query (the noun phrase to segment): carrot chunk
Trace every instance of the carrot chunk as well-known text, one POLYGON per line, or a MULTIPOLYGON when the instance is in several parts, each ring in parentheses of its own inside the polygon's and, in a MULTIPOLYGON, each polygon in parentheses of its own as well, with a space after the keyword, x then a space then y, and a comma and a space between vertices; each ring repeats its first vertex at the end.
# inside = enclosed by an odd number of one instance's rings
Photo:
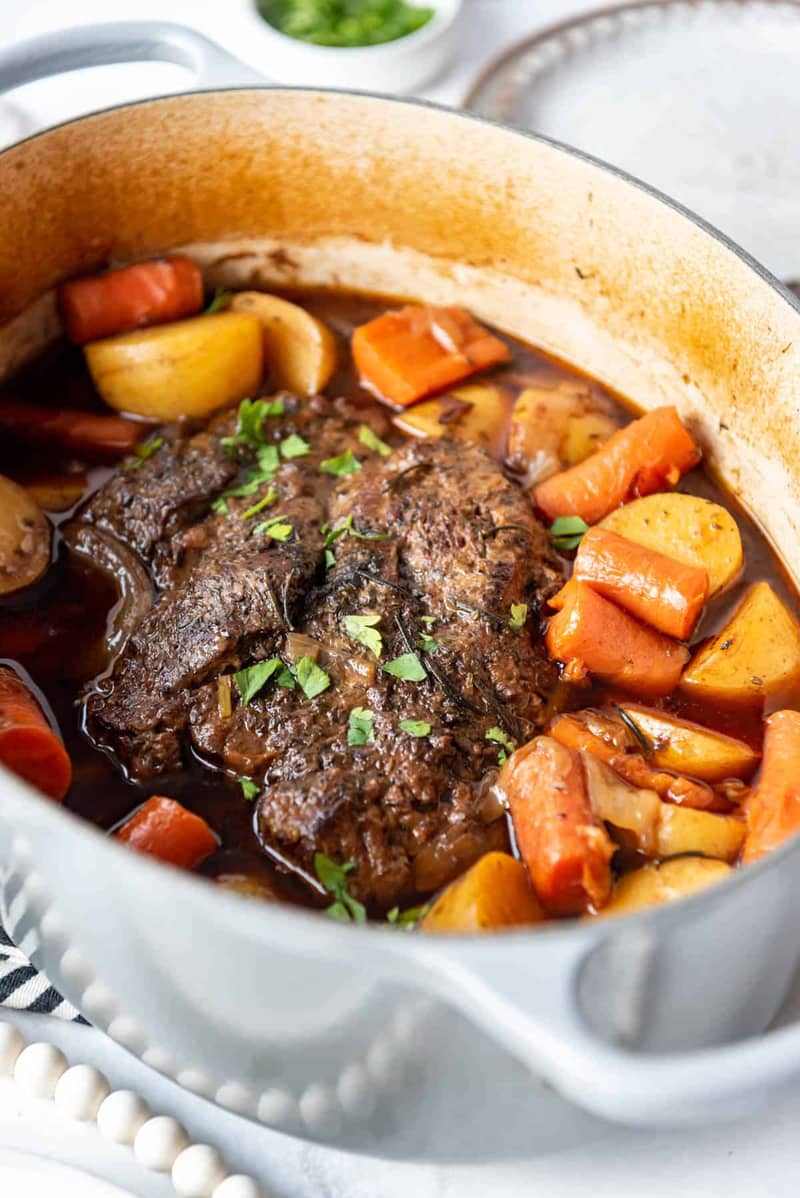
POLYGON ((732 807, 707 784, 651 766, 640 751, 631 750, 626 743, 627 729, 619 718, 604 711, 560 715, 550 726, 549 734, 560 743, 573 750, 586 752, 609 765, 621 778, 640 789, 653 790, 665 801, 699 810, 728 812, 732 807))
POLYGON ((787 839, 800 831, 800 713, 790 710, 780 710, 767 718, 761 775, 747 805, 747 832, 742 859, 745 864, 754 861, 775 849, 787 839))
POLYGON ((596 453, 570 469, 554 475, 534 489, 535 504, 552 520, 560 516, 578 516, 589 524, 594 524, 630 498, 647 495, 676 483, 680 477, 699 462, 702 452, 681 421, 674 407, 663 407, 654 410, 615 433, 596 453))
POLYGON ((0 402, 0 433, 24 444, 62 450, 102 461, 114 461, 131 452, 145 433, 147 427, 115 415, 81 410, 40 407, 3 398, 0 402))
POLYGON ((599 908, 607 901, 611 888, 610 859, 616 849, 604 826, 594 815, 588 794, 583 766, 580 755, 549 737, 538 737, 512 754, 499 773, 498 786, 508 803, 518 849, 527 866, 539 899, 546 910, 559 915, 577 915, 591 908, 599 908))
POLYGON ((75 279, 60 285, 58 297, 62 319, 68 338, 78 345, 150 325, 179 319, 198 313, 203 306, 203 285, 201 270, 187 258, 180 255, 141 263, 89 277, 75 279))
POLYGON ((189 811, 176 801, 166 797, 152 796, 115 833, 117 839, 142 853, 153 856, 164 862, 189 870, 198 867, 218 846, 217 838, 204 819, 189 811))
POLYGON ((591 673, 626 691, 649 696, 665 696, 674 689, 689 655, 686 647, 644 626, 630 615, 595 592, 587 583, 573 579, 549 602, 559 607, 558 614, 550 620, 545 639, 551 657, 563 663, 567 680, 578 681, 591 673))
POLYGON ((352 338, 352 353, 362 384, 382 399, 394 404, 405 406, 489 367, 508 360, 511 352, 503 342, 480 325, 463 308, 409 305, 401 309, 390 311, 355 329, 352 338))
POLYGON ((589 530, 582 539, 574 564, 573 577, 591 585, 595 591, 662 633, 680 640, 688 640, 705 605, 709 583, 708 572, 702 568, 686 564, 646 548, 615 533, 598 527, 589 530))
POLYGON ((61 740, 51 728, 37 701, 25 683, 9 667, 0 667, 0 762, 52 798, 61 801, 64 797, 72 780, 72 768, 70 759, 61 740))

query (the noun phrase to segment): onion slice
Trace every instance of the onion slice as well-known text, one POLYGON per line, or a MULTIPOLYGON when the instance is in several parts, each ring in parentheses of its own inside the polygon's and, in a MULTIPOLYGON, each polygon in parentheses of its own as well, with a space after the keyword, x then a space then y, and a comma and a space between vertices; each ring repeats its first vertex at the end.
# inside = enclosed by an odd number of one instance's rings
POLYGON ((636 788, 618 776, 611 767, 586 752, 581 752, 590 802, 595 815, 621 833, 617 838, 628 847, 634 848, 650 856, 656 855, 658 827, 662 805, 662 801, 654 790, 636 788))
POLYGON ((92 566, 112 575, 119 597, 108 613, 105 636, 99 658, 98 674, 109 667, 124 649, 130 637, 150 610, 153 603, 153 586, 147 571, 135 553, 109 533, 83 522, 71 522, 62 529, 63 539, 70 551, 86 559, 92 566))

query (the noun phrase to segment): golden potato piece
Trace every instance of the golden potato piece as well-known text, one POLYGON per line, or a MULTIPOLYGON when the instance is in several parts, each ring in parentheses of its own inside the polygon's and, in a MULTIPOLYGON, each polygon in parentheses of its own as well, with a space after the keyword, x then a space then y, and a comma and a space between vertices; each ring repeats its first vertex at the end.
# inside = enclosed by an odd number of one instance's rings
POLYGON ((322 391, 335 370, 337 355, 336 340, 324 323, 300 306, 279 297, 259 292, 241 292, 233 296, 229 306, 229 311, 255 314, 261 324, 265 366, 276 389, 286 389, 300 396, 312 396, 322 391))
POLYGON ((259 387, 262 375, 262 339, 260 322, 251 314, 226 311, 153 327, 94 342, 84 347, 86 361, 96 387, 106 402, 118 411, 158 421, 170 421, 188 417, 202 417, 248 396, 259 387))
POLYGON ((522 862, 502 852, 490 852, 481 857, 467 872, 449 886, 435 901, 421 922, 420 927, 427 932, 448 933, 483 932, 504 927, 537 923, 545 919, 526 869, 522 862))
POLYGON ((45 573, 51 561, 51 526, 36 502, 23 488, 4 476, 0 475, 0 595, 7 595, 31 585, 45 573))
POLYGON ((710 702, 759 704, 769 695, 791 696, 800 686, 800 624, 766 581, 760 581, 750 587, 726 626, 697 652, 686 667, 679 685, 687 693, 710 702))
POLYGON ((635 500, 613 511, 601 521, 601 527, 609 529, 647 548, 689 565, 705 568, 709 576, 709 599, 733 583, 743 567, 743 552, 740 534, 733 516, 723 507, 703 498, 681 493, 659 493, 635 500))
POLYGON ((731 815, 724 815, 663 803, 657 827, 656 842, 656 855, 663 858, 695 853, 729 862, 735 861, 740 852, 746 832, 746 826, 743 820, 731 815))
POLYGON ((414 436, 429 438, 438 438, 446 435, 454 440, 476 444, 496 455, 502 454, 507 412, 507 401, 504 389, 493 384, 475 383, 452 389, 445 395, 414 405, 395 416, 392 421, 400 430, 414 436))
POLYGON ((732 871, 731 866, 722 861, 703 857, 678 857, 659 864, 648 864, 620 878, 614 888, 610 901, 599 913, 600 917, 629 914, 642 909, 658 906, 690 895, 726 878, 732 871))
POLYGON ((652 748, 647 760, 653 765, 713 784, 729 778, 748 778, 755 768, 760 755, 746 743, 735 738, 658 710, 634 703, 624 704, 621 709, 642 733, 652 748))

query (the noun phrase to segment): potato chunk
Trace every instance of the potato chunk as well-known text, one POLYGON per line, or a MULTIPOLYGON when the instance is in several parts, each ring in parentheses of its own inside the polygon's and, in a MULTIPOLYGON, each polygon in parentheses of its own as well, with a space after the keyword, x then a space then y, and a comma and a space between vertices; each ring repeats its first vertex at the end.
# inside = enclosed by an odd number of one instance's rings
POLYGON ((645 737, 651 749, 647 759, 653 765, 714 784, 729 778, 746 778, 754 771, 760 755, 746 743, 738 739, 658 710, 633 703, 623 705, 621 709, 645 737))
POLYGON ((396 427, 413 436, 428 438, 439 438, 446 435, 454 440, 476 444, 497 456, 502 455, 507 407, 507 401, 503 388, 492 384, 476 383, 451 389, 446 395, 417 404, 392 418, 396 427))
POLYGON ((490 852, 481 857, 467 872, 449 886, 435 901, 419 925, 427 932, 448 933, 491 931, 503 927, 538 923, 546 918, 537 899, 526 868, 522 862, 502 852, 490 852))
POLYGON ((149 328, 94 342, 84 347, 85 358, 95 385, 105 401, 118 411, 157 421, 172 421, 187 417, 203 417, 248 396, 258 388, 262 375, 262 338, 259 320, 250 313, 222 312, 149 328))
POLYGON ((658 493, 635 500, 613 511, 601 521, 601 527, 609 529, 630 540, 685 564, 704 568, 709 574, 709 598, 725 589, 739 574, 743 565, 743 552, 740 534, 733 516, 724 508, 703 498, 680 493, 658 493))
POLYGON ((659 864, 649 864, 621 877, 616 884, 609 903, 599 912, 600 917, 629 914, 635 911, 661 905, 690 895, 724 879, 731 873, 731 866, 722 861, 703 857, 678 857, 659 864))
POLYGON ((312 396, 322 391, 335 370, 337 356, 336 343, 333 335, 324 323, 300 306, 276 296, 257 292, 241 292, 234 296, 229 306, 230 311, 254 314, 258 318, 262 331, 265 366, 275 389, 286 389, 300 396, 312 396))
POLYGON ((757 705, 771 695, 792 696, 800 687, 800 624, 766 581, 760 581, 750 587, 726 626, 696 653, 683 673, 680 686, 687 693, 707 701, 757 705))
POLYGON ((736 816, 717 814, 663 803, 657 827, 657 855, 662 858, 694 853, 729 862, 735 861, 740 852, 746 832, 746 824, 736 816))

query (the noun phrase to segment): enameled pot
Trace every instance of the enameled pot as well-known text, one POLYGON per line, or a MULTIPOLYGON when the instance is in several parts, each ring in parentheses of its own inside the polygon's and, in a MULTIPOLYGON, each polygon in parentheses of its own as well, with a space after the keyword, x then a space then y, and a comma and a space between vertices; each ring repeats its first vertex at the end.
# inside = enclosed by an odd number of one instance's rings
MULTIPOLYGON (((759 522, 796 582, 800 568, 800 315, 795 301, 764 271, 698 220, 635 181, 566 148, 445 109, 358 94, 245 86, 137 103, 70 122, 3 151, 0 162, 0 373, 7 373, 58 332, 52 287, 74 273, 179 247, 205 266, 210 284, 333 285, 466 305, 479 317, 568 361, 646 408, 673 402, 699 437, 712 467, 759 522)), ((800 1073, 800 1025, 762 1035, 785 996, 800 955, 800 843, 795 842, 709 891, 670 907, 614 921, 577 922, 480 938, 433 938, 342 926, 299 910, 253 903, 133 855, 0 770, 0 855, 7 920, 21 946, 88 1018, 180 1082, 274 1126, 368 1150, 412 1154, 396 1128, 448 1108, 448 1085, 484 1070, 486 1106, 502 1104, 486 1050, 487 1033, 519 1091, 536 1083, 509 1063, 507 1053, 580 1105, 624 1123, 694 1122, 737 1114, 800 1073)), ((172 26, 108 25, 40 40, 0 56, 0 88, 91 62, 161 57, 190 64, 210 84, 240 82, 245 70, 200 37, 172 26)))

